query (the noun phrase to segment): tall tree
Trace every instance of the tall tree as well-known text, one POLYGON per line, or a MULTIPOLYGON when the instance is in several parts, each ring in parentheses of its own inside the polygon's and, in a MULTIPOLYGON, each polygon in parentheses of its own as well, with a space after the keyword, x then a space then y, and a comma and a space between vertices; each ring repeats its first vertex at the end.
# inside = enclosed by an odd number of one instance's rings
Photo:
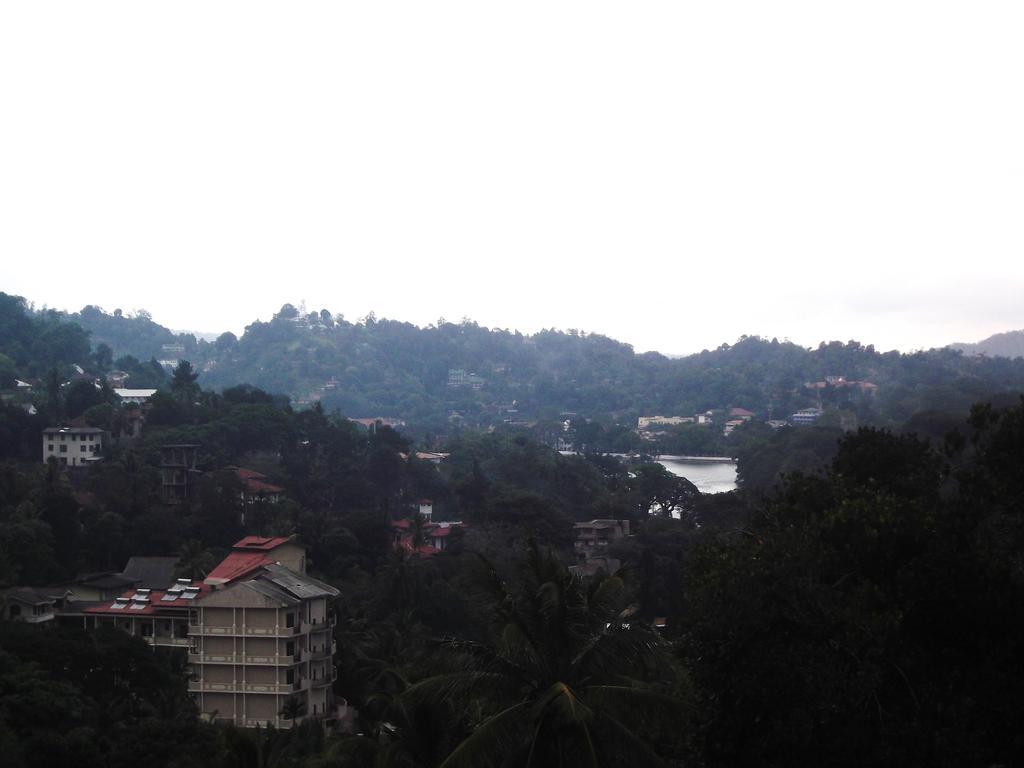
POLYGON ((188 360, 181 360, 172 372, 171 389, 177 399, 184 404, 191 404, 195 399, 200 391, 197 381, 199 374, 188 360))
POLYGON ((404 694, 409 702, 456 703, 456 710, 471 712, 465 737, 443 762, 442 767, 493 765, 552 766, 590 766, 622 765, 637 761, 660 765, 662 755, 673 747, 669 739, 648 738, 668 721, 678 730, 680 700, 652 684, 654 669, 663 681, 672 677, 664 646, 653 630, 630 619, 634 609, 629 604, 620 574, 585 585, 554 556, 531 542, 520 588, 512 589, 491 569, 486 578, 494 620, 487 644, 456 643, 452 648, 453 672, 422 680, 404 694))

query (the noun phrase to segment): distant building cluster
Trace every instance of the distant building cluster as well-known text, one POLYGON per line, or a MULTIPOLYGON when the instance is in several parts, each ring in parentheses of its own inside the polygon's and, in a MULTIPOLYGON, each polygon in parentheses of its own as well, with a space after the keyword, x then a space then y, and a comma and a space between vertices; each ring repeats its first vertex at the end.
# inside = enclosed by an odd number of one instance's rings
POLYGON ((480 390, 485 386, 486 380, 482 377, 475 373, 469 372, 461 368, 454 368, 448 370, 447 386, 454 389, 461 388, 468 388, 474 390, 480 390))
POLYGON ((446 550, 450 544, 452 535, 457 531, 464 528, 464 523, 460 521, 433 521, 433 501, 423 498, 416 503, 415 514, 392 520, 390 524, 395 548, 420 557, 431 557, 446 550))
POLYGON ((878 385, 868 381, 847 380, 844 376, 830 375, 825 377, 823 381, 808 382, 804 384, 805 388, 813 390, 822 390, 828 388, 842 389, 847 388, 856 389, 866 394, 872 395, 876 394, 879 388, 878 385))

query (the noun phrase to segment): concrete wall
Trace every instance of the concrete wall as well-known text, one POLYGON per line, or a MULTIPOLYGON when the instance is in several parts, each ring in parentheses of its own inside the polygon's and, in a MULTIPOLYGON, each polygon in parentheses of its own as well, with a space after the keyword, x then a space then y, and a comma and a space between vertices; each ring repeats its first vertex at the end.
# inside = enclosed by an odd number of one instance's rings
POLYGON ((229 627, 233 625, 233 618, 234 610, 230 608, 222 608, 204 607, 202 611, 202 621, 206 626, 221 627, 229 627))
MULTIPOLYGON (((245 622, 247 626, 262 628, 272 628, 278 625, 278 611, 275 609, 256 609, 248 608, 245 613, 245 622)), ((284 612, 281 610, 280 625, 284 626, 284 612)))
MULTIPOLYGON (((245 706, 247 717, 252 719, 273 720, 277 718, 280 708, 278 701, 280 697, 273 695, 246 695, 245 706)), ((283 706, 283 698, 281 703, 283 706)))

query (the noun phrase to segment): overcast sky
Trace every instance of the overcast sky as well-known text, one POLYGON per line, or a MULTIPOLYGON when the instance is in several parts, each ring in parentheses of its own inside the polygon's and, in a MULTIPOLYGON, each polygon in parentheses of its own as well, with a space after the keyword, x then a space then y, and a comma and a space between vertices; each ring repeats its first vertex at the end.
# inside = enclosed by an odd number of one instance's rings
POLYGON ((686 354, 752 333, 813 345, 823 339, 857 339, 884 349, 926 348, 1024 326, 1024 2, 555 2, 147 3, 10 2, 0 5, 0 289, 55 308, 145 309, 172 328, 235 332, 289 302, 358 318, 368 313, 424 324, 470 316, 483 325, 530 331, 552 326, 604 333, 644 349, 686 354))

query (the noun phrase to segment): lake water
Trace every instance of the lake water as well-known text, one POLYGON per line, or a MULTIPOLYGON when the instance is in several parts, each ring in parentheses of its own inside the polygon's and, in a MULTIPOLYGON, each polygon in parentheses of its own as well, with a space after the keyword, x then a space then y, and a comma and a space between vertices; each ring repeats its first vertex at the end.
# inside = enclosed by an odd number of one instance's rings
POLYGON ((667 457, 663 456, 657 462, 676 475, 685 478, 691 482, 703 493, 716 493, 732 491, 737 487, 736 480, 736 462, 731 460, 711 461, 700 461, 688 460, 684 457, 667 457))

